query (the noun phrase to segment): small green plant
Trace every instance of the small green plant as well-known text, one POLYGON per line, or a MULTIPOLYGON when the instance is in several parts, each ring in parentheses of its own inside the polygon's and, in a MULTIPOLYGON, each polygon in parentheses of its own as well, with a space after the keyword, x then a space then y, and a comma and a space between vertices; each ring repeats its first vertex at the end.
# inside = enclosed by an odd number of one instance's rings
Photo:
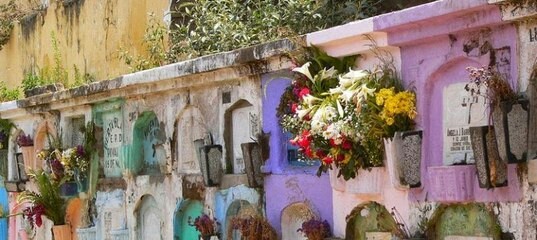
POLYGON ((122 46, 119 50, 119 59, 123 61, 128 65, 132 72, 140 71, 160 66, 167 63, 168 56, 165 41, 165 37, 168 33, 168 31, 164 25, 158 21, 153 13, 149 13, 150 19, 148 27, 145 32, 144 38, 142 43, 147 53, 147 57, 143 55, 131 55, 131 53, 122 46))
POLYGON ((13 89, 8 89, 6 83, 2 81, 1 83, 0 81, 0 102, 3 102, 15 100, 19 99, 20 95, 20 90, 18 87, 13 89))
POLYGON ((66 206, 66 202, 60 195, 60 191, 59 186, 64 182, 54 180, 52 176, 48 173, 41 170, 36 172, 31 172, 30 176, 35 182, 38 192, 27 190, 21 193, 18 197, 18 202, 25 202, 31 204, 31 206, 24 210, 23 214, 29 219, 32 219, 36 222, 32 222, 38 227, 42 225, 41 216, 43 215, 54 222, 54 225, 61 225, 65 223, 66 206))

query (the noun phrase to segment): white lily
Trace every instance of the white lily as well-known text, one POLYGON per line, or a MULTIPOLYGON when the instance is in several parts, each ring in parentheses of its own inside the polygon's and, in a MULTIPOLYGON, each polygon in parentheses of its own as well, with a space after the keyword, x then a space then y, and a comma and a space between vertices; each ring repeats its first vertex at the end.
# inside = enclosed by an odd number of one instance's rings
POLYGON ((302 74, 309 78, 312 82, 313 80, 313 78, 310 72, 309 71, 309 67, 311 64, 311 62, 308 62, 306 63, 300 67, 294 68, 292 71, 301 73, 302 74))
POLYGON ((334 67, 329 68, 331 69, 324 69, 319 72, 320 78, 320 80, 323 80, 329 78, 333 78, 337 73, 337 69, 336 71, 334 67))
POLYGON ((372 88, 369 88, 365 85, 367 84, 362 84, 358 92, 357 97, 360 102, 367 100, 367 97, 373 95, 376 89, 372 88))
POLYGON ((309 107, 313 106, 316 102, 321 101, 322 101, 322 99, 315 97, 310 94, 308 94, 303 97, 303 102, 309 107))
POLYGON ((339 76, 339 84, 341 88, 345 89, 349 88, 353 84, 355 80, 352 78, 348 78, 343 76, 339 76))
POLYGON ((296 114, 297 114, 299 119, 302 119, 303 118, 312 111, 312 108, 309 108, 305 109, 297 110, 296 114))
POLYGON ((343 91, 339 98, 346 102, 347 102, 351 101, 354 96, 355 96, 357 91, 355 90, 347 90, 343 91))
POLYGON ((359 80, 369 75, 369 73, 367 71, 363 70, 355 70, 349 69, 349 72, 342 76, 345 78, 349 78, 355 80, 359 80))
POLYGON ((344 117, 344 111, 340 102, 338 101, 340 100, 336 100, 338 112, 340 116, 340 117, 344 117))

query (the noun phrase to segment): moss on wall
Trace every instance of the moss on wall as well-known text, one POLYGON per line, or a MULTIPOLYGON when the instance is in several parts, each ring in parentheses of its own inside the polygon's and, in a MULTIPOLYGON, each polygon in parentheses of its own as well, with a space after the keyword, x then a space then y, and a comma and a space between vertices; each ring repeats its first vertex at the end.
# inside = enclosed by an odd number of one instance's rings
POLYGON ((453 235, 460 236, 468 236, 491 237, 494 239, 501 239, 501 228, 495 215, 482 203, 472 203, 470 204, 462 204, 442 205, 437 208, 428 224, 428 239, 443 239, 447 236, 453 235))

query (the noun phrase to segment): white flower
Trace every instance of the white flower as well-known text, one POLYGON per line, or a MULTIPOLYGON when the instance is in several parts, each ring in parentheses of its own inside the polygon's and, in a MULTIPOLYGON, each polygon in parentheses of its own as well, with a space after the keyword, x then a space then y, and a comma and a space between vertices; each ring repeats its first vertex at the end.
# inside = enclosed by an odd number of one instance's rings
POLYGON ((339 84, 341 88, 346 89, 350 87, 354 83, 354 79, 352 78, 348 78, 343 76, 339 76, 339 84))
POLYGON ((308 62, 306 63, 300 67, 296 68, 295 67, 292 71, 301 73, 302 74, 309 78, 312 82, 313 80, 313 78, 310 72, 309 71, 309 67, 311 64, 311 62, 308 62))
POLYGON ((303 99, 304 103, 309 107, 313 106, 316 103, 314 102, 322 101, 322 99, 315 97, 309 94, 308 94, 303 97, 303 99))
POLYGON ((370 74, 366 71, 362 70, 356 70, 349 69, 349 72, 342 76, 345 78, 349 78, 355 80, 353 81, 359 80, 369 75, 370 74))
POLYGON ((316 134, 319 133, 321 133, 326 125, 327 124, 323 122, 318 120, 312 120, 311 123, 311 131, 316 134))
POLYGON ((330 106, 326 106, 328 107, 324 108, 324 119, 327 120, 331 120, 337 117, 338 112, 337 111, 334 107, 330 106))
POLYGON ((365 85, 367 84, 362 84, 360 88, 359 89, 357 96, 359 102, 361 102, 367 100, 367 97, 373 95, 376 89, 372 88, 369 88, 365 85))
POLYGON ((310 108, 306 109, 303 109, 297 110, 296 114, 297 114, 299 119, 301 119, 305 117, 306 115, 310 113, 312 109, 310 108))
POLYGON ((352 101, 351 100, 356 94, 356 90, 346 90, 344 91, 343 91, 339 98, 346 102, 352 101))
POLYGON ((320 71, 318 74, 320 78, 320 80, 323 80, 328 78, 332 78, 337 74, 337 70, 333 67, 327 70, 326 68, 320 71))

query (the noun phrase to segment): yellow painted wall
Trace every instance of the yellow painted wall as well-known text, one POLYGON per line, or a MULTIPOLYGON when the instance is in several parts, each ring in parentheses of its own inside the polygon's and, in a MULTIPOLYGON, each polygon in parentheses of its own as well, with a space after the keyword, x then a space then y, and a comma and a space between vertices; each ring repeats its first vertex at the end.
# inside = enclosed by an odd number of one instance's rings
MULTIPOLYGON (((54 65, 54 54, 52 42, 52 32, 56 35, 63 66, 69 71, 71 82, 73 78, 75 64, 82 73, 89 73, 98 80, 110 79, 131 71, 119 58, 118 51, 122 46, 134 54, 146 54, 142 44, 145 31, 150 18, 148 13, 155 13, 157 19, 164 24, 162 20, 169 7, 169 0, 47 0, 51 4, 44 10, 39 12, 32 17, 27 17, 16 24, 9 41, 0 52, 0 81, 6 81, 10 87, 19 85, 23 78, 26 71, 30 71, 36 67, 42 68, 54 65)), ((29 2, 40 0, 15 0, 27 6, 29 2)), ((0 0, 1 4, 10 0, 0 0)))

